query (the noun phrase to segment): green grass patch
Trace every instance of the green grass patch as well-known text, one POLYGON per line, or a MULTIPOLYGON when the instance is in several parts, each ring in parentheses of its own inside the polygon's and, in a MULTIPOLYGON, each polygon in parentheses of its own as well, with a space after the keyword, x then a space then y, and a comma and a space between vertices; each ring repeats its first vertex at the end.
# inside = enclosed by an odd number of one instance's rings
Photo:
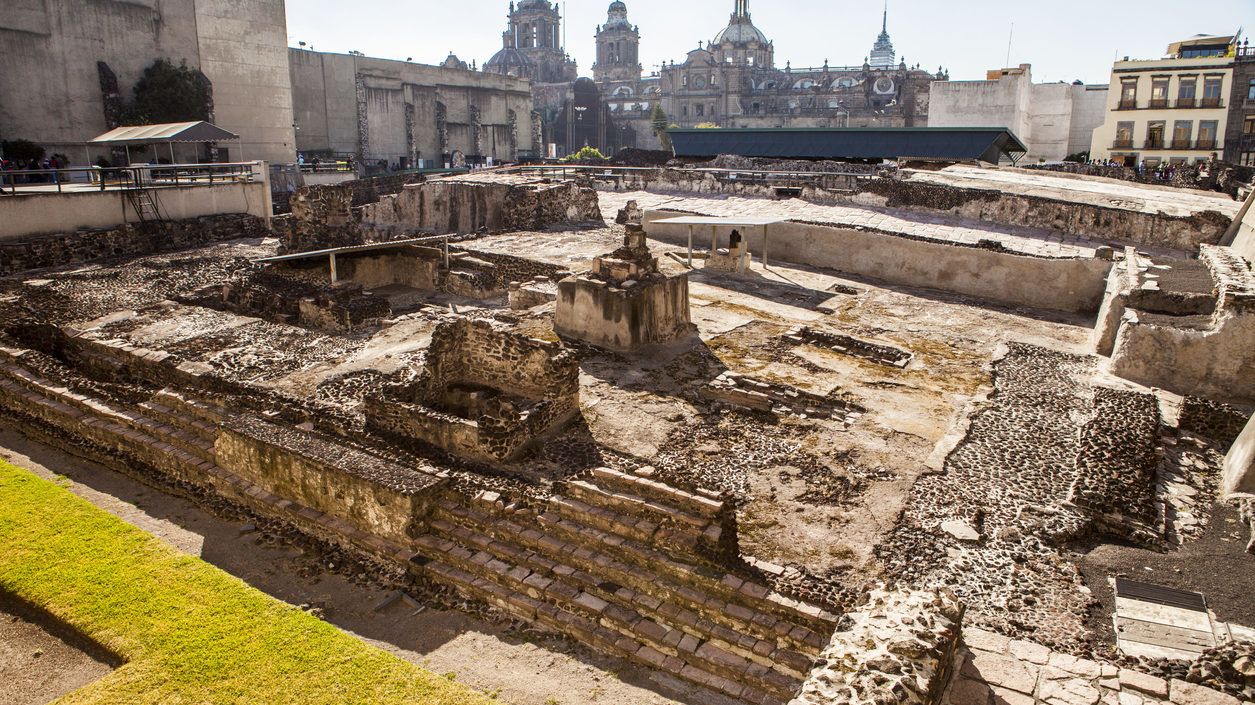
POLYGON ((494 701, 442 675, 431 673, 371 646, 314 617, 270 597, 197 558, 181 554, 150 535, 25 470, 0 462, 0 588, 44 609, 119 656, 126 664, 105 678, 62 699, 59 704, 176 705, 228 704, 371 705, 485 705, 494 701))

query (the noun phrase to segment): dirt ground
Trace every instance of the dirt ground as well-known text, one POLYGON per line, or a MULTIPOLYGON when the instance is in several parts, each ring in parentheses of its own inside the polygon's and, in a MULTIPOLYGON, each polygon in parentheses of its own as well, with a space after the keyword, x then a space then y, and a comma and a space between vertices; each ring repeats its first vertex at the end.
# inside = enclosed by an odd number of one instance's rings
MULTIPOLYGON (((386 590, 358 585, 346 577, 322 571, 316 559, 294 547, 267 544, 244 523, 219 518, 190 502, 140 483, 94 463, 32 441, 0 421, 0 458, 50 478, 60 474, 72 481, 71 491, 186 553, 196 555, 286 603, 318 609, 327 621, 367 642, 439 673, 453 673, 464 683, 515 705, 735 705, 729 700, 664 675, 601 656, 568 641, 535 632, 512 630, 465 614, 428 607, 418 614, 405 600, 375 611, 390 596, 386 590)), ((41 705, 96 679, 111 670, 71 648, 54 649, 55 639, 19 622, 16 626, 0 606, 0 704, 41 705), (37 667, 30 667, 32 653, 44 650, 37 667), (51 670, 45 663, 65 665, 51 670), (19 635, 13 647, 9 634, 19 635)))
POLYGON ((82 637, 49 620, 42 614, 0 592, 0 701, 8 705, 44 705, 104 677, 117 667, 116 659, 82 637))

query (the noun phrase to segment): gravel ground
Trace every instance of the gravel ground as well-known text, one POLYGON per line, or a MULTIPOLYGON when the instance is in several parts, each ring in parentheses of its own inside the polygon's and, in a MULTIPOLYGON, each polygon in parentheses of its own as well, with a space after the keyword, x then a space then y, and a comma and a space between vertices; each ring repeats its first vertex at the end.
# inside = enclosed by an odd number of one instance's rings
POLYGON ((113 657, 81 636, 49 620, 43 615, 0 592, 0 702, 10 705, 45 705, 107 675, 118 665, 113 657))

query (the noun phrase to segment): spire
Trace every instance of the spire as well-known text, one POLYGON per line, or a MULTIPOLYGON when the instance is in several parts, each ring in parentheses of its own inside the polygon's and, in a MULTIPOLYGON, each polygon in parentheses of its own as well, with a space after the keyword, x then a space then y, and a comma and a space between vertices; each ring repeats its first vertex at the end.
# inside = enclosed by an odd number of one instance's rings
POLYGON ((736 0, 734 14, 735 17, 744 18, 749 16, 748 7, 748 0, 736 0))
POLYGON ((883 21, 882 28, 882 32, 887 34, 887 0, 885 0, 883 21))

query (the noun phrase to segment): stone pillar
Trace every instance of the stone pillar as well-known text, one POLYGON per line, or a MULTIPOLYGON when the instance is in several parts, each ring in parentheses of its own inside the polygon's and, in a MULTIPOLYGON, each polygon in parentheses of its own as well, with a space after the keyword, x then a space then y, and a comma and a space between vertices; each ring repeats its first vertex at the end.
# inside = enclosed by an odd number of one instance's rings
POLYGON ((1240 495, 1255 496, 1255 416, 1251 420, 1235 442, 1225 460, 1222 484, 1222 496, 1229 497, 1240 495))

